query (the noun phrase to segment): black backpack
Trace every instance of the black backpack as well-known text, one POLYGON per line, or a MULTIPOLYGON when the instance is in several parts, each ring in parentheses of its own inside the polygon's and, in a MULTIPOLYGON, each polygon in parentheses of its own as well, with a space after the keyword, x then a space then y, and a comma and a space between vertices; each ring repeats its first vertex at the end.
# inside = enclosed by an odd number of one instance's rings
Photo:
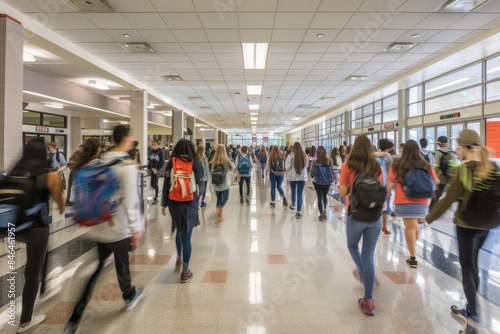
POLYGON ((213 185, 223 185, 226 178, 227 171, 225 166, 223 165, 218 164, 213 167, 211 175, 213 185))
POLYGON ((286 171, 285 161, 283 158, 279 157, 273 160, 271 164, 271 171, 276 175, 284 175, 286 171))
POLYGON ((48 192, 46 189, 46 172, 38 175, 32 175, 28 172, 23 172, 15 171, 9 176, 0 181, 0 235, 8 235, 11 233, 18 233, 28 229, 40 223, 48 224, 48 192))
POLYGON ((268 159, 267 155, 263 154, 261 154, 259 158, 260 163, 264 164, 267 163, 268 159))
POLYGON ((487 178, 475 184, 472 194, 465 209, 462 209, 462 216, 464 221, 470 226, 488 230, 500 226, 500 173, 496 172, 492 172, 487 178))
POLYGON ((423 154, 421 154, 424 159, 429 163, 431 162, 429 156, 431 153, 430 151, 429 153, 425 155, 423 154))
POLYGON ((380 184, 379 180, 374 176, 358 174, 355 179, 350 197, 350 204, 348 209, 348 213, 350 217, 358 221, 365 222, 376 222, 382 214, 383 206, 386 200, 387 194, 386 188, 380 184))

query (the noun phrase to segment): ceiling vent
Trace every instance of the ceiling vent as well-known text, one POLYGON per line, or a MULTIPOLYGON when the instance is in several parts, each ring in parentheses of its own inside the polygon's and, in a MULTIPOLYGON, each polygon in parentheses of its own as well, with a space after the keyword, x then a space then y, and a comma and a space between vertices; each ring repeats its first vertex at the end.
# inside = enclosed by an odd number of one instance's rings
POLYGON ((192 96, 187 98, 191 101, 203 101, 203 99, 201 97, 197 96, 192 96))
POLYGON ((81 12, 113 12, 115 11, 111 5, 105 0, 65 0, 70 6, 81 12))
POLYGON ((311 107, 311 104, 301 104, 297 106, 296 109, 306 109, 311 107))
POLYGON ((439 12, 470 12, 485 4, 491 0, 448 0, 436 10, 439 12))
POLYGON ((137 42, 134 42, 130 43, 120 43, 131 53, 153 53, 155 52, 152 48, 148 43, 137 42))
POLYGON ((416 43, 408 42, 396 42, 391 44, 386 48, 382 51, 383 53, 396 54, 403 54, 409 51, 419 45, 421 43, 414 42, 416 43))
POLYGON ((163 78, 168 81, 183 81, 183 80, 180 76, 176 75, 162 75, 163 78))

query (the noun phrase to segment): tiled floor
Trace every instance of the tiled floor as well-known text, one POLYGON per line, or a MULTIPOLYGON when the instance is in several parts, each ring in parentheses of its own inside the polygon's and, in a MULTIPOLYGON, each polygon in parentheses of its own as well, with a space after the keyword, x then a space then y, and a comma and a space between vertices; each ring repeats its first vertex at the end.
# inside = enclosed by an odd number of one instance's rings
MULTIPOLYGON (((460 268, 457 262, 457 250, 449 215, 435 225, 422 227, 422 238, 419 242, 419 269, 408 269, 405 264, 404 230, 398 218, 391 221, 392 236, 381 236, 376 251, 377 284, 375 288, 376 317, 367 317, 358 309, 357 300, 363 296, 363 287, 351 276, 354 266, 346 246, 345 219, 340 203, 331 199, 327 222, 318 222, 315 191, 306 186, 303 219, 297 220, 294 213, 277 202, 276 208, 271 209, 268 185, 257 172, 251 191, 251 205, 239 204, 238 186, 231 186, 229 201, 224 209, 225 223, 220 225, 214 218, 215 195, 207 197, 208 207, 200 211, 201 224, 193 232, 193 253, 190 268, 195 275, 188 284, 179 284, 181 266, 176 266, 175 234, 170 231, 171 219, 160 215, 158 206, 148 206, 150 223, 140 248, 130 256, 133 284, 146 286, 145 298, 133 311, 125 311, 113 263, 108 263, 96 286, 78 333, 244 333, 252 334, 271 333, 457 333, 462 327, 449 316, 449 305, 463 303, 463 293, 459 280, 460 268)), ((31 333, 61 333, 74 305, 90 275, 96 267, 96 253, 86 242, 58 251, 73 253, 74 257, 56 256, 51 279, 48 283, 49 290, 58 293, 36 304, 34 312, 48 315, 45 323, 35 328, 31 333)), ((485 332, 500 333, 499 267, 498 232, 489 237, 490 246, 481 256, 483 283, 480 301, 485 332)), ((71 240, 79 240, 83 232, 73 226, 51 235, 54 250, 71 240)), ((3 306, 0 310, 0 333, 15 333, 15 328, 5 324, 7 309, 2 295, 3 306)))

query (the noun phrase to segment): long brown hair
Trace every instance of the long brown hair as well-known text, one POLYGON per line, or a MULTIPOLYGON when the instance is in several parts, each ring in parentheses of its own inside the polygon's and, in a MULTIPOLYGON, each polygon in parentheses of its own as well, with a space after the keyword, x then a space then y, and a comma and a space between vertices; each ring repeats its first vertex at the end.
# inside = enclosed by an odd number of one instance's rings
POLYGON ((232 167, 229 158, 227 154, 226 147, 222 144, 217 145, 217 146, 215 154, 213 158, 210 162, 211 166, 218 165, 222 165, 227 166, 232 172, 232 167))
POLYGON ((301 174, 303 169, 306 167, 306 156, 299 142, 295 142, 292 149, 292 153, 294 154, 294 167, 297 174, 301 174))
POLYGON ((196 155, 198 160, 201 161, 202 161, 204 155, 205 147, 201 145, 199 145, 196 150, 196 155))
POLYGON ((396 160, 392 167, 398 179, 402 180, 408 171, 417 167, 428 169, 430 169, 430 164, 422 157, 420 152, 420 148, 418 144, 415 140, 410 140, 405 143, 403 152, 400 158, 396 160))
POLYGON ((278 146, 272 146, 271 150, 269 154, 269 159, 270 161, 274 161, 274 159, 278 158, 282 158, 282 154, 281 151, 278 146))
POLYGON ((374 154, 373 147, 370 141, 367 137, 363 135, 356 138, 353 146, 346 163, 349 169, 353 170, 356 174, 361 173, 361 174, 372 175, 378 177, 382 172, 380 164, 376 160, 374 154))
POLYGON ((326 149, 322 146, 318 146, 317 151, 317 162, 323 165, 330 165, 330 159, 327 155, 326 149))

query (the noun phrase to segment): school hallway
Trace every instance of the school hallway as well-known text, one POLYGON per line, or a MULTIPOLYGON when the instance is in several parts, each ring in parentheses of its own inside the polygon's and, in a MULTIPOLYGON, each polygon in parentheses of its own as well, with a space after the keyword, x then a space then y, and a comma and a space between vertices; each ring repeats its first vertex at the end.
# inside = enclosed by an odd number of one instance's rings
MULTIPOLYGON (((391 236, 380 236, 375 255, 377 282, 375 289, 376 316, 368 317, 358 308, 357 300, 363 296, 364 288, 353 277, 352 272, 355 267, 346 246, 345 217, 342 204, 331 197, 326 222, 319 222, 314 188, 310 181, 306 184, 303 219, 295 219, 295 212, 283 207, 282 202, 277 199, 275 208, 270 207, 270 194, 268 180, 262 180, 259 170, 253 172, 250 205, 240 204, 237 184, 230 187, 230 197, 224 209, 225 223, 219 224, 214 214, 216 198, 215 193, 208 195, 206 208, 199 211, 201 225, 194 229, 192 242, 193 250, 190 266, 194 276, 187 284, 180 284, 180 266, 176 266, 175 234, 171 232, 171 216, 162 216, 160 205, 147 204, 148 222, 142 244, 136 252, 130 254, 132 283, 146 288, 144 299, 133 310, 125 311, 112 260, 105 267, 77 333, 246 333, 250 334, 299 333, 457 333, 463 327, 449 316, 451 304, 464 306, 456 239, 450 211, 432 225, 422 225, 418 249, 418 269, 409 269, 405 263, 407 253, 401 219, 390 219, 391 236)), ((95 244, 85 239, 86 230, 73 225, 68 207, 65 217, 54 215, 51 228, 48 291, 37 300, 34 314, 46 313, 47 320, 27 333, 62 333, 71 312, 97 262, 95 244)), ((479 303, 484 333, 500 333, 500 249, 498 243, 499 230, 493 230, 480 254, 481 284, 479 303)), ((1 293, 2 300, 0 333, 14 333, 16 328, 7 324, 7 286, 3 285, 1 293)), ((0 267, 3 273, 8 272, 5 242, 1 247, 0 267)), ((25 260, 25 251, 19 251, 17 257, 19 283, 25 260)), ((291 202, 291 193, 287 190, 286 195, 291 202)), ((20 312, 20 296, 16 300, 20 312)))

